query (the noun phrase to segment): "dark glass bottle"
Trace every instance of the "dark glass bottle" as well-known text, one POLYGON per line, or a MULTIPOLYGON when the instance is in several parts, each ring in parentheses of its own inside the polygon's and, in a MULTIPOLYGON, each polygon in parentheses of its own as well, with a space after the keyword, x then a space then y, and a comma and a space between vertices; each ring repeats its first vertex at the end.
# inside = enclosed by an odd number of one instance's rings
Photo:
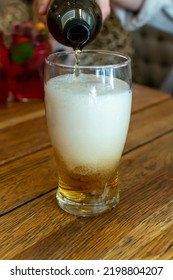
POLYGON ((49 6, 47 14, 47 22, 49 30, 53 37, 59 42, 64 45, 68 46, 73 47, 74 50, 78 49, 80 50, 87 44, 95 38, 99 32, 102 24, 102 14, 100 8, 95 0, 67 0, 69 1, 61 0, 52 0, 49 6))

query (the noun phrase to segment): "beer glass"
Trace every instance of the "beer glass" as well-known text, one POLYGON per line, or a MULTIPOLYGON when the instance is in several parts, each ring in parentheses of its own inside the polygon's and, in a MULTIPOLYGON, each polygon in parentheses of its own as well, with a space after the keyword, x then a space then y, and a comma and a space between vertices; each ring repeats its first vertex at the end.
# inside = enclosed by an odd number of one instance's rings
POLYGON ((109 51, 89 50, 84 50, 77 53, 78 59, 78 64, 76 64, 76 52, 72 51, 68 52, 52 53, 46 58, 45 67, 45 105, 48 130, 54 151, 57 164, 58 178, 57 200, 60 207, 64 210, 74 215, 83 216, 88 216, 97 215, 111 209, 117 205, 119 201, 119 191, 118 186, 120 161, 124 147, 128 131, 131 109, 132 92, 131 87, 131 59, 126 55, 109 51))

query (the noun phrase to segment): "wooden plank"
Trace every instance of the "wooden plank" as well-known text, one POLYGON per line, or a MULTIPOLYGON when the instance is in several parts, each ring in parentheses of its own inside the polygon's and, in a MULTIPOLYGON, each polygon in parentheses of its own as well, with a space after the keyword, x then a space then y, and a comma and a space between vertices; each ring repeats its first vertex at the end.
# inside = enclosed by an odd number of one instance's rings
MULTIPOLYGON (((149 144, 141 147, 124 156, 122 160, 121 171, 122 176, 120 181, 121 193, 121 198, 120 205, 109 213, 92 218, 78 218, 70 215, 62 211, 57 205, 55 199, 55 191, 45 195, 1 217, 0 224, 0 234, 1 238, 0 259, 111 259, 126 259, 127 255, 131 259, 139 252, 139 245, 141 249, 148 246, 152 246, 152 242, 163 232, 170 231, 173 224, 172 214, 173 212, 173 194, 172 190, 173 184, 172 172, 173 168, 173 133, 170 133, 149 144)), ((51 184, 46 175, 44 178, 38 176, 37 185, 41 186, 42 181, 47 179, 47 185, 51 184)), ((171 250, 166 254, 167 260, 172 258, 171 250)), ((162 250, 162 244, 158 245, 158 249, 159 255, 162 250)), ((34 184, 32 180, 30 187, 34 184)))
POLYGON ((25 123, 25 122, 29 120, 33 120, 39 117, 41 117, 45 115, 45 112, 43 108, 42 110, 40 110, 35 112, 29 113, 23 116, 18 116, 14 118, 16 119, 8 119, 0 123, 0 129, 7 128, 9 129, 10 128, 16 125, 17 124, 25 123))
MULTIPOLYGON (((47 130, 46 120, 45 116, 43 117, 37 118, 23 122, 9 128, 8 127, 0 131, 0 165, 22 157, 46 147, 50 147, 50 142, 47 130)), ((168 131, 173 128, 173 99, 169 99, 169 100, 155 106, 154 105, 151 111, 149 108, 142 111, 138 114, 132 114, 129 132, 125 149, 126 152, 131 149, 143 144, 160 135, 168 131)))
POLYGON ((137 249, 135 253, 133 256, 134 259, 144 259, 165 260, 172 259, 173 261, 173 225, 169 226, 171 227, 166 228, 166 230, 162 230, 160 234, 145 246, 139 246, 138 251, 137 249))
MULTIPOLYGON (((172 217, 173 209, 173 200, 159 209, 143 221, 133 229, 123 238, 114 245, 111 249, 104 257, 104 259, 114 260, 115 256, 119 259, 143 259, 144 255, 147 253, 149 259, 153 259, 152 254, 151 248, 153 248, 153 242, 155 245, 155 238, 158 238, 158 233, 162 235, 164 231, 172 231, 173 227, 173 221, 172 217), (137 258, 137 253, 140 253, 137 258), (143 252, 140 252, 142 250, 143 252)), ((159 253, 163 256, 165 250, 162 244, 158 244, 156 251, 154 255, 156 257, 159 253)), ((173 258, 173 250, 167 254, 167 259, 173 258)), ((173 235, 169 237, 171 238, 167 244, 173 243, 173 235)))
POLYGON ((165 92, 160 91, 156 89, 151 88, 137 84, 133 84, 132 93, 133 91, 133 99, 132 108, 132 112, 137 112, 144 109, 149 106, 151 107, 152 106, 163 102, 164 101, 171 99, 172 99, 171 95, 165 92))
POLYGON ((37 102, 26 102, 28 103, 16 102, 10 103, 5 106, 0 108, 0 129, 11 126, 15 125, 24 121, 26 121, 26 119, 32 119, 39 115, 39 117, 44 114, 44 105, 43 101, 39 101, 37 102))
MULTIPOLYGON (((43 101, 38 101, 40 102, 31 102, 25 103, 15 102, 11 103, 6 106, 1 108, 0 111, 0 130, 6 127, 10 127, 27 121, 28 120, 32 120, 38 117, 45 116, 44 103, 43 101)), ((171 98, 171 96, 166 93, 156 90, 140 85, 134 84, 133 87, 133 102, 132 111, 135 112, 142 109, 155 104, 162 102, 171 98)))
POLYGON ((57 175, 56 164, 54 159, 53 152, 51 148, 32 154, 24 158, 14 161, 9 165, 7 164, 1 167, 0 196, 0 215, 6 212, 11 210, 20 205, 35 198, 36 197, 53 189, 57 186, 57 175))
MULTIPOLYGON (((23 179, 25 185, 30 185, 29 182, 39 174, 43 179, 46 173, 45 170, 44 163, 49 165, 52 173, 56 173, 56 166, 52 150, 52 148, 42 151, 43 148, 50 147, 49 138, 41 119, 37 119, 33 125, 29 124, 20 124, 20 128, 17 133, 17 139, 15 136, 16 130, 12 128, 7 141, 5 141, 6 135, 0 140, 1 154, 1 175, 0 186, 1 190, 0 195, 4 198, 9 193, 15 194, 9 202, 4 199, 0 207, 1 208, 0 213, 4 213, 33 198, 38 195, 43 193, 47 190, 48 191, 53 188, 53 184, 46 188, 45 182, 39 181, 39 188, 35 184, 27 189, 16 196, 14 190, 17 190, 23 179), (40 132, 38 135, 38 127, 40 132), (12 160, 16 159, 16 161, 12 160)), ((152 108, 152 110, 145 110, 140 112, 140 114, 135 114, 132 116, 130 129, 125 149, 125 152, 144 144, 171 130, 173 127, 173 101, 171 100, 152 108), (164 117, 160 119, 160 113, 164 117)), ((34 182, 38 185, 38 180, 34 182)), ((55 178, 54 183, 56 184, 55 178)))
POLYGON ((127 141, 125 148, 125 152, 144 144, 161 135, 173 129, 173 99, 169 99, 169 100, 157 105, 152 107, 152 110, 149 108, 146 109, 137 114, 132 114, 131 119, 127 141))
POLYGON ((50 142, 47 130, 47 127, 45 117, 41 118, 37 118, 33 120, 27 121, 11 127, 10 128, 8 127, 4 129, 0 132, 0 165, 4 164, 32 153, 34 152, 50 146, 50 142))

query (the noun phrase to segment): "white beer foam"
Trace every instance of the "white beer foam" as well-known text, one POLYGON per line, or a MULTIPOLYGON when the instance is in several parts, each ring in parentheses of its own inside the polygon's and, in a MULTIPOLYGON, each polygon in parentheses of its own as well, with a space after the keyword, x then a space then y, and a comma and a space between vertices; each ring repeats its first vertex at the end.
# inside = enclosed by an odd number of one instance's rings
POLYGON ((111 79, 88 74, 81 74, 76 78, 72 75, 63 75, 50 79, 45 86, 45 99, 47 119, 49 131, 53 147, 59 153, 69 168, 73 169, 77 166, 86 166, 98 169, 107 166, 107 168, 119 163, 126 139, 129 123, 131 108, 131 92, 127 83, 121 80, 113 78, 111 79))

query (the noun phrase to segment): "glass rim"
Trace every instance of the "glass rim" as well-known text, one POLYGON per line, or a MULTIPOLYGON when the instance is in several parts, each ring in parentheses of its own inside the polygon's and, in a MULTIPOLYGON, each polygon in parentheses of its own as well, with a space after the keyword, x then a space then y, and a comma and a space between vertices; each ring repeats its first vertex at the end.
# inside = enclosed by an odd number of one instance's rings
MULTIPOLYGON (((118 68, 127 66, 131 63, 131 59, 129 55, 119 52, 110 51, 104 50, 100 50, 94 49, 92 50, 82 50, 81 53, 91 54, 91 53, 95 54, 108 55, 112 55, 112 56, 124 58, 124 61, 110 64, 106 65, 93 65, 85 66, 79 65, 80 70, 85 69, 92 69, 90 68, 96 69, 100 69, 105 68, 103 69, 114 68, 118 68)), ((50 66, 65 68, 71 69, 75 69, 75 65, 69 65, 64 63, 54 62, 50 60, 50 58, 56 55, 58 57, 65 55, 71 55, 71 54, 75 55, 75 51, 71 50, 73 51, 63 51, 50 53, 45 59, 46 64, 47 64, 50 66)))

